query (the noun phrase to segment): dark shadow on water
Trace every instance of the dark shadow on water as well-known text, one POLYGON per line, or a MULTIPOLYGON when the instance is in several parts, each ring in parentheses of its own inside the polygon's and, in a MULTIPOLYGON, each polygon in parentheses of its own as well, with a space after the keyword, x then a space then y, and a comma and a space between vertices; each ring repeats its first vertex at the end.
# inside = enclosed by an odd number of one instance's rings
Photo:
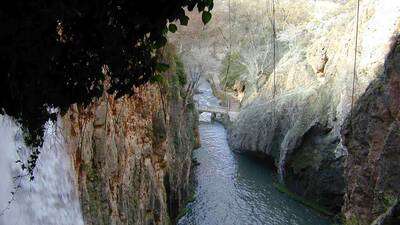
POLYGON ((329 225, 329 221, 323 218, 312 210, 305 207, 284 194, 279 192, 273 185, 275 178, 274 172, 275 168, 271 168, 267 165, 273 165, 268 158, 261 158, 253 156, 233 153, 229 148, 226 138, 226 131, 222 125, 217 123, 200 123, 200 130, 202 146, 194 152, 194 158, 201 164, 196 169, 195 174, 197 182, 196 193, 196 199, 188 205, 188 213, 179 222, 180 225, 198 224, 199 225, 259 225, 329 225))

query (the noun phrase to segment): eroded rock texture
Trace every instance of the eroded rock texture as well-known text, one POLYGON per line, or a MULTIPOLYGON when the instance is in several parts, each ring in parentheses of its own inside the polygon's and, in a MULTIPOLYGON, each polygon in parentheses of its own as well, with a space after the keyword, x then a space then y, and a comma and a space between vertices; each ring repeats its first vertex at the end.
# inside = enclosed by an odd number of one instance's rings
POLYGON ((366 91, 357 102, 351 116, 347 119, 343 130, 344 144, 348 151, 346 166, 347 189, 343 211, 348 221, 357 221, 358 224, 368 224, 392 207, 392 213, 388 212, 386 216, 381 218, 379 224, 400 224, 400 212, 398 202, 396 206, 396 200, 400 195, 400 42, 398 41, 394 46, 392 54, 388 58, 386 64, 386 71, 380 77, 373 81, 366 91), (388 219, 389 215, 393 219, 388 219))
POLYGON ((399 31, 400 13, 400 2, 387 0, 361 0, 360 15, 359 45, 357 47, 358 62, 354 93, 352 88, 354 59, 356 18, 355 17, 356 1, 308 1, 310 5, 304 15, 309 15, 313 18, 308 22, 297 26, 289 26, 279 31, 277 40, 278 58, 275 80, 273 74, 269 74, 264 85, 258 91, 246 93, 242 108, 237 120, 228 132, 229 143, 232 149, 239 152, 263 154, 273 159, 281 180, 293 191, 300 195, 317 202, 334 212, 339 213, 343 204, 343 197, 345 192, 344 161, 347 154, 346 149, 342 147, 341 128, 350 111, 352 97, 356 100, 364 93, 370 82, 382 73, 385 59, 390 50, 392 39, 399 31), (272 95, 276 87, 276 96, 272 95))
POLYGON ((191 168, 191 153, 196 143, 197 127, 198 119, 191 99, 185 99, 181 93, 182 88, 174 75, 170 74, 167 83, 162 85, 150 84, 135 88, 133 96, 115 100, 113 96, 105 95, 86 109, 73 106, 64 118, 65 133, 70 153, 74 163, 84 220, 86 225, 125 224, 136 225, 159 224, 172 224, 182 208, 189 193, 189 176, 191 168))

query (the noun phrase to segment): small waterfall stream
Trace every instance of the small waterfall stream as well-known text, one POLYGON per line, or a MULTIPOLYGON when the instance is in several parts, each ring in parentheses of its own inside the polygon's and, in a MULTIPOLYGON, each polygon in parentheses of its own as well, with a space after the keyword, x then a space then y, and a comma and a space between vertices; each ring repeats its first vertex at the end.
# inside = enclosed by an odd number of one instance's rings
POLYGON ((50 123, 46 124, 45 141, 41 151, 35 171, 35 177, 34 181, 28 181, 27 177, 16 179, 12 178, 21 175, 22 171, 16 160, 26 158, 29 151, 24 145, 21 130, 10 118, 0 115, 0 147, 1 151, 0 162, 1 179, 0 182, 0 210, 4 211, 0 218, 0 225, 83 225, 83 221, 80 206, 79 200, 74 183, 74 177, 71 162, 65 147, 65 142, 60 130, 55 129, 60 125, 55 126, 50 123), (15 192, 14 199, 8 204, 12 196, 10 192, 15 192), (20 188, 14 189, 18 184, 20 188))

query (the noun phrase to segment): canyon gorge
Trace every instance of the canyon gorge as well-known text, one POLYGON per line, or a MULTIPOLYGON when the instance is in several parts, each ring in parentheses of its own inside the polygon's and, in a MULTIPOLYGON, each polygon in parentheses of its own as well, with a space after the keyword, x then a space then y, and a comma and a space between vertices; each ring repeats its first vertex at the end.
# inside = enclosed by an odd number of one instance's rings
MULTIPOLYGON (((0 116, 0 165, 2 176, 0 191, 0 225, 174 225, 240 225, 244 224, 277 225, 400 225, 400 0, 214 0, 201 0, 193 11, 184 6, 186 19, 178 9, 180 25, 169 21, 161 33, 167 38, 161 47, 146 54, 146 41, 136 43, 133 60, 138 60, 137 67, 153 65, 154 57, 158 59, 151 78, 143 82, 148 70, 137 70, 142 74, 133 87, 120 95, 109 90, 129 84, 129 74, 114 79, 114 59, 107 61, 109 65, 101 64, 103 91, 83 104, 67 104, 67 108, 46 106, 57 117, 48 119, 44 126, 43 143, 38 149, 37 161, 32 174, 27 172, 34 148, 28 143, 26 121, 4 112, 0 116)), ((68 29, 63 30, 62 23, 57 24, 58 42, 67 43, 78 36, 68 36, 68 29)), ((151 32, 144 35, 144 40, 150 39, 155 26, 151 25, 151 32)), ((92 82, 85 90, 97 90, 92 82)), ((90 49, 88 55, 97 55, 90 49)), ((124 47, 121 54, 128 54, 124 47)))

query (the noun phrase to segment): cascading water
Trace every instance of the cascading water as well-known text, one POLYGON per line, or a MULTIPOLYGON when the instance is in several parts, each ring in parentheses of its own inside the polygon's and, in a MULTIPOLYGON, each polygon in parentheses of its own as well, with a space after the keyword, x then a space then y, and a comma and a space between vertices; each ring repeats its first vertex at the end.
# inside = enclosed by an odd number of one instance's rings
POLYGON ((9 117, 0 115, 0 147, 1 151, 0 164, 1 177, 0 184, 0 225, 83 225, 83 221, 78 197, 74 182, 74 177, 71 162, 65 147, 65 141, 60 131, 51 123, 46 124, 45 140, 37 164, 35 171, 35 180, 29 181, 27 177, 14 178, 22 175, 23 172, 20 165, 16 163, 17 160, 26 158, 29 152, 24 145, 21 130, 9 117), (15 192, 13 199, 11 192, 15 192), (10 204, 7 203, 11 200, 10 204))

